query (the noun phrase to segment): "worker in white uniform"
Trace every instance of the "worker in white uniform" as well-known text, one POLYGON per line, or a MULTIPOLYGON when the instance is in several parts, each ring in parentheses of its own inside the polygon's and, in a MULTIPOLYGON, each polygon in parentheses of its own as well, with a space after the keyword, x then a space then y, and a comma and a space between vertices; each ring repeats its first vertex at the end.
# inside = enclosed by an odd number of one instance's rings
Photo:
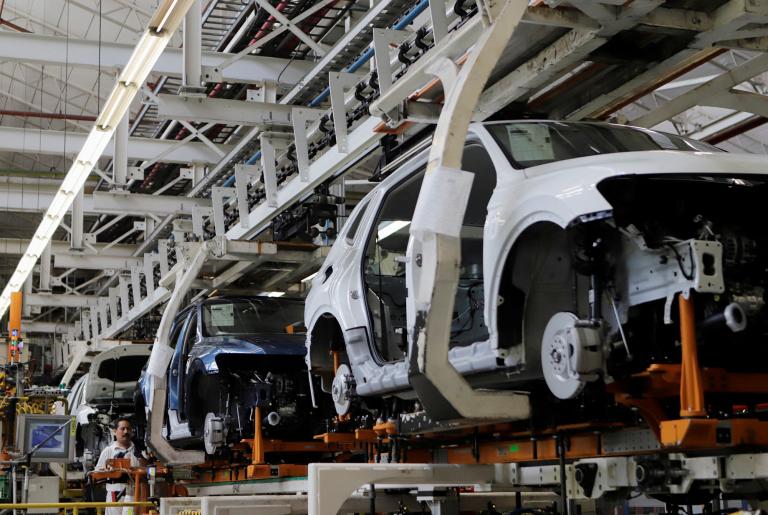
MULTIPOLYGON (((130 459, 131 467, 139 467, 142 463, 136 455, 132 440, 133 430, 130 420, 126 418, 120 418, 115 423, 114 431, 115 441, 104 449, 101 453, 95 469, 100 471, 109 470, 107 461, 111 459, 122 458, 130 459)), ((132 487, 125 483, 106 483, 107 495, 106 502, 129 502, 134 499, 132 487)), ((115 507, 104 510, 104 515, 131 515, 136 511, 131 507, 115 507)))

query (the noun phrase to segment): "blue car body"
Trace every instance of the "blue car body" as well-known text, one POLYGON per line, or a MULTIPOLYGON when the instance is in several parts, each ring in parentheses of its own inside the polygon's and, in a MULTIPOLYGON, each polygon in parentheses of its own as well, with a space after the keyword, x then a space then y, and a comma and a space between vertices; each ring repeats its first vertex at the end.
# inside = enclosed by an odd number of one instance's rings
MULTIPOLYGON (((285 317, 283 321, 300 322, 303 309, 301 301, 260 297, 225 297, 201 300, 183 310, 177 315, 170 333, 170 345, 175 349, 167 373, 167 411, 180 419, 193 421, 196 408, 202 405, 216 413, 214 396, 219 393, 218 388, 238 389, 238 382, 244 387, 232 394, 239 398, 240 407, 250 409, 258 405, 267 408, 275 403, 273 393, 258 395, 262 390, 271 392, 271 388, 263 383, 265 375, 262 370, 270 372, 277 369, 305 376, 304 356, 306 351, 304 334, 288 334, 286 325, 282 333, 274 329, 282 327, 280 317, 285 317), (231 311, 232 323, 242 310, 258 313, 259 309, 273 314, 245 325, 253 332, 233 334, 211 334, 210 312, 216 305, 233 304, 236 308, 231 311), (220 377, 223 370, 236 371, 235 378, 220 377), (245 391, 258 381, 256 395, 245 391), (263 324, 265 332, 257 332, 263 324)), ((145 406, 149 406, 153 384, 145 369, 139 381, 139 391, 145 406)), ((189 425, 199 425, 200 419, 189 425)))

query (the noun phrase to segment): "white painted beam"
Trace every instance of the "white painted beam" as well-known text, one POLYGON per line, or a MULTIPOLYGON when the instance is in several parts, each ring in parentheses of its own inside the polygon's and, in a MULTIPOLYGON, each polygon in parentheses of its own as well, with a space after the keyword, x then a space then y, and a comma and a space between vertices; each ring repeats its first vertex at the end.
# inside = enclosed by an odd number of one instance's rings
POLYGON ((40 266, 39 281, 39 291, 44 292, 49 292, 51 289, 51 269, 52 245, 50 241, 49 241, 41 254, 39 261, 40 266))
POLYGON ((101 213, 124 215, 145 216, 148 212, 161 216, 176 214, 191 214, 193 207, 211 207, 211 200, 209 199, 143 194, 94 191, 92 197, 92 204, 94 211, 101 213))
POLYGON ((75 268, 93 270, 128 270, 132 267, 143 265, 143 259, 135 257, 109 256, 105 256, 89 254, 60 254, 54 256, 54 268, 75 268))
MULTIPOLYGON (((95 191, 90 195, 80 195, 82 199, 73 203, 73 230, 82 232, 82 214, 102 214, 131 215, 145 217, 149 214, 164 216, 171 214, 190 214, 193 206, 210 207, 211 203, 210 199, 204 199, 170 196, 150 195, 122 192, 113 192, 95 191)), ((36 184, 13 180, 4 180, 0 177, 0 209, 15 212, 30 212, 37 213, 46 211, 59 187, 48 184, 36 184)), ((82 244, 73 246, 80 249, 82 244)))
POLYGON ((606 42, 605 38, 597 37, 597 33, 592 31, 571 30, 524 64, 497 81, 490 87, 484 91, 478 103, 477 109, 482 119, 489 117, 512 101, 529 96, 532 92, 546 84, 561 74, 575 63, 583 59, 606 42))
POLYGON ((748 91, 731 90, 714 96, 710 100, 705 102, 705 105, 733 110, 739 112, 743 112, 755 114, 768 118, 768 96, 748 91))
POLYGON ((687 137, 698 140, 702 140, 745 121, 752 117, 753 113, 737 112, 724 117, 709 124, 694 132, 685 135, 687 137))
POLYGON ((22 331, 24 334, 33 333, 65 334, 71 331, 75 330, 75 325, 55 322, 48 322, 30 321, 22 320, 22 331))
MULTIPOLYGON (((748 80, 753 77, 768 70, 768 55, 762 54, 720 75, 716 78, 689 91, 676 97, 658 108, 635 119, 631 123, 637 126, 651 128, 697 105, 707 105, 719 95, 727 92, 730 88, 748 80)), ((742 101, 745 105, 747 100, 751 100, 754 104, 754 99, 744 96, 742 101)))
POLYGON ((282 126, 291 126, 293 106, 272 103, 190 96, 182 96, 162 94, 158 96, 158 118, 165 120, 191 120, 200 122, 223 123, 251 126, 263 125, 282 126))
MULTIPOLYGON (((14 127, 0 127, 0 152, 23 152, 35 154, 52 155, 60 156, 65 148, 65 136, 66 138, 66 153, 75 154, 83 147, 88 134, 71 132, 40 130, 31 131, 27 129, 14 127)), ((180 145, 179 142, 136 137, 129 138, 128 151, 128 159, 145 160, 151 160, 163 154, 162 162, 184 164, 193 162, 202 163, 217 163, 220 159, 220 155, 203 143, 193 142, 180 145)), ((102 157, 115 158, 114 142, 110 141, 102 155, 102 157)), ((220 150, 227 153, 232 147, 228 145, 218 145, 220 150)))
POLYGON ((64 307, 87 307, 97 299, 97 297, 90 295, 62 294, 31 294, 24 298, 23 302, 27 303, 31 306, 64 307))
MULTIPOLYGON (((740 29, 750 24, 768 22, 768 3, 763 0, 752 2, 744 0, 729 0, 706 18, 702 23, 701 33, 690 43, 689 47, 675 54, 634 78, 626 82, 613 91, 601 95, 566 116, 567 120, 580 120, 585 118, 602 117, 618 109, 627 102, 654 89, 665 82, 665 76, 674 76, 677 71, 687 69, 713 57, 717 51, 713 46, 716 42, 722 42, 729 37, 737 37, 740 29)), ((650 15, 653 19, 670 21, 670 16, 664 16, 664 10, 656 9, 650 15)))
MULTIPOLYGON (((24 283, 22 300, 28 295, 32 294, 33 288, 33 275, 35 274, 30 273, 24 283)), ((29 317, 31 314, 31 310, 29 305, 23 302, 22 313, 22 317, 29 317)))
MULTIPOLYGON (((0 61, 17 61, 53 65, 66 65, 73 67, 99 68, 104 69, 124 67, 134 49, 132 45, 93 41, 15 32, 0 32, 0 61)), ((298 83, 314 63, 309 62, 268 57, 248 56, 237 61, 220 71, 222 82, 255 83, 267 80, 272 80, 279 75, 283 84, 290 85, 298 83)), ((181 77, 183 70, 183 50, 179 48, 166 48, 152 70, 162 75, 181 77)), ((231 54, 212 52, 202 52, 202 66, 214 68, 231 58, 231 54)))
MULTIPOLYGON (((42 212, 46 211, 58 190, 58 185, 47 181, 36 184, 32 182, 13 177, 14 178, 0 178, 0 208, 7 211, 22 212, 42 212)), ((88 213, 92 212, 92 205, 90 196, 84 196, 82 210, 88 213)))
MULTIPOLYGON (((135 245, 119 244, 108 247, 103 243, 91 244, 98 252, 100 256, 108 256, 129 257, 133 256, 138 247, 135 245)), ((0 254, 15 255, 22 255, 26 250, 29 244, 29 240, 13 238, 0 238, 0 254)), ((64 241, 55 240, 51 242, 53 256, 64 255, 73 255, 69 247, 69 242, 64 241)))

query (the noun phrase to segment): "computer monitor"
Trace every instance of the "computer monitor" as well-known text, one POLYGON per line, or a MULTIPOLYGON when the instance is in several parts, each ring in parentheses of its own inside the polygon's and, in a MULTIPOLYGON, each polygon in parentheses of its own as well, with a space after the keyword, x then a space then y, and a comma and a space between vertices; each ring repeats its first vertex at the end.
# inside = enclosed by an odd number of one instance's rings
POLYGON ((25 455, 37 447, 31 457, 31 462, 73 462, 76 444, 75 439, 76 425, 74 417, 65 415, 27 414, 18 415, 16 426, 16 448, 25 455))

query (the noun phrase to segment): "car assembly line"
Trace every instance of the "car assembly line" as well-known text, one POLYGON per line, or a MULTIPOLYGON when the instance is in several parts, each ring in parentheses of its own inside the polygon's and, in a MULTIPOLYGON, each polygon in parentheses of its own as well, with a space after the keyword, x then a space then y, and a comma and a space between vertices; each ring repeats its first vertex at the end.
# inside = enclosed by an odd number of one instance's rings
POLYGON ((768 497, 768 242, 761 217, 768 193, 767 0, 124 0, 27 2, 0 0, 0 205, 15 221, 0 228, 0 316, 6 349, 0 375, 0 509, 40 513, 289 514, 472 512, 550 515, 664 513, 761 513, 768 497))

